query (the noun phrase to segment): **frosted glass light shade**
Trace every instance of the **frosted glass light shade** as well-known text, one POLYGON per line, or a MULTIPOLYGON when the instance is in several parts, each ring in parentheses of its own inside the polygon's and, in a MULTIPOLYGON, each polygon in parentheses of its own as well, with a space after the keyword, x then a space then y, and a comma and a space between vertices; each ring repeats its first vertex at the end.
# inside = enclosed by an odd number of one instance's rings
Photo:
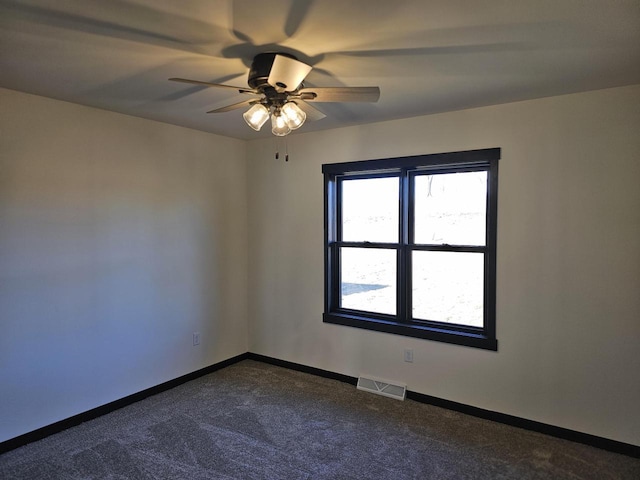
POLYGON ((284 117, 287 124, 291 130, 295 130, 303 125, 306 119, 306 113, 298 107, 298 105, 294 102, 288 102, 282 107, 281 111, 284 117))
POLYGON ((291 128, 289 127, 285 118, 280 112, 276 112, 271 116, 272 128, 272 133, 277 136, 286 136, 291 132, 291 128))
POLYGON ((269 118, 269 111, 264 105, 260 104, 254 104, 248 111, 243 114, 243 117, 246 123, 254 130, 259 131, 264 124, 269 118))

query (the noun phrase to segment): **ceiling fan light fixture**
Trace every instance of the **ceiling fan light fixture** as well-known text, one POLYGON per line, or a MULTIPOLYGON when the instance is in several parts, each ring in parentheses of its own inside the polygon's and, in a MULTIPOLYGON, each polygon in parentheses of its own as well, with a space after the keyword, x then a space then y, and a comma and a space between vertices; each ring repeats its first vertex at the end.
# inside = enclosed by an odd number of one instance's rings
POLYGON ((285 136, 302 126, 307 121, 323 119, 326 115, 307 102, 377 102, 380 96, 380 87, 325 87, 305 88, 303 82, 313 68, 289 53, 266 52, 255 55, 249 71, 248 82, 249 88, 175 77, 168 80, 201 86, 222 88, 254 96, 253 98, 208 111, 205 113, 222 113, 241 108, 251 107, 242 115, 245 121, 254 131, 259 131, 271 116, 272 132, 274 136, 285 136))
POLYGON ((246 123, 254 130, 259 131, 264 124, 269 118, 269 111, 263 104, 257 103, 251 107, 248 111, 243 114, 243 117, 246 123))
POLYGON ((283 116, 289 128, 293 130, 300 128, 304 123, 306 119, 306 113, 294 102, 291 101, 284 104, 281 110, 283 116))
POLYGON ((288 135, 291 131, 291 129, 287 123, 286 119, 279 110, 278 110, 273 113, 271 117, 272 127, 272 133, 276 136, 284 136, 288 135))

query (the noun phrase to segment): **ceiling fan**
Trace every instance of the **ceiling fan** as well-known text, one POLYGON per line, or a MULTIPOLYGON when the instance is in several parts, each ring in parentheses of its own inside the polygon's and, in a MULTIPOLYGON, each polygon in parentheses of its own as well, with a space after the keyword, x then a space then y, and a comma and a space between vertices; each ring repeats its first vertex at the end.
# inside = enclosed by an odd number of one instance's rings
POLYGON ((305 87, 303 81, 313 68, 289 53, 260 53, 253 58, 248 77, 248 88, 181 78, 172 78, 168 80, 204 86, 231 89, 241 94, 250 95, 252 98, 206 112, 210 113, 221 113, 244 107, 250 107, 243 115, 246 123, 258 132, 270 117, 272 125, 272 133, 277 136, 284 136, 303 125, 306 120, 318 120, 326 116, 307 102, 377 102, 380 95, 380 87, 305 87))

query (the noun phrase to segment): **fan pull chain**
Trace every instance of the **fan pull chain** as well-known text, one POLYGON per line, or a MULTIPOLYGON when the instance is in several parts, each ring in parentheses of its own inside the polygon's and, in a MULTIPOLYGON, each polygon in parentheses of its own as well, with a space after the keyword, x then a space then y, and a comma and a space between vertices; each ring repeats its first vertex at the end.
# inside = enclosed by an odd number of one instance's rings
MULTIPOLYGON (((280 139, 276 138, 275 137, 274 142, 275 158, 277 161, 280 157, 280 153, 279 151, 281 146, 279 142, 280 139)), ((286 137, 284 138, 285 158, 285 162, 289 162, 288 145, 288 141, 286 137)))

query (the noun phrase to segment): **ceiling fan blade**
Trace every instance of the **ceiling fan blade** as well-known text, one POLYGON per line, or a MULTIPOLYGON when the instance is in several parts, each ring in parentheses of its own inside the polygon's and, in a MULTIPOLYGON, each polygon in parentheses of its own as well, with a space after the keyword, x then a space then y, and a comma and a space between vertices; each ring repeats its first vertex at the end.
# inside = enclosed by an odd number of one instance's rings
POLYGON ((279 92, 290 92, 295 91, 307 75, 311 71, 312 67, 295 59, 282 55, 275 55, 275 56, 267 82, 279 92))
POLYGON ((310 87, 299 90, 300 97, 305 101, 314 102, 377 102, 380 96, 380 91, 379 87, 310 87))
POLYGON ((246 88, 214 83, 188 79, 180 78, 173 77, 168 80, 172 81, 191 84, 209 87, 213 87, 222 88, 232 89, 240 93, 243 93, 259 95, 261 94, 255 90, 250 89, 246 88))
POLYGON ((309 104, 304 101, 295 99, 295 102, 300 108, 302 110, 305 112, 307 120, 312 121, 316 121, 326 117, 326 115, 319 110, 313 106, 309 104))
POLYGON ((222 113, 230 111, 252 105, 258 101, 254 99, 250 99, 244 101, 208 111, 205 113, 222 113))

